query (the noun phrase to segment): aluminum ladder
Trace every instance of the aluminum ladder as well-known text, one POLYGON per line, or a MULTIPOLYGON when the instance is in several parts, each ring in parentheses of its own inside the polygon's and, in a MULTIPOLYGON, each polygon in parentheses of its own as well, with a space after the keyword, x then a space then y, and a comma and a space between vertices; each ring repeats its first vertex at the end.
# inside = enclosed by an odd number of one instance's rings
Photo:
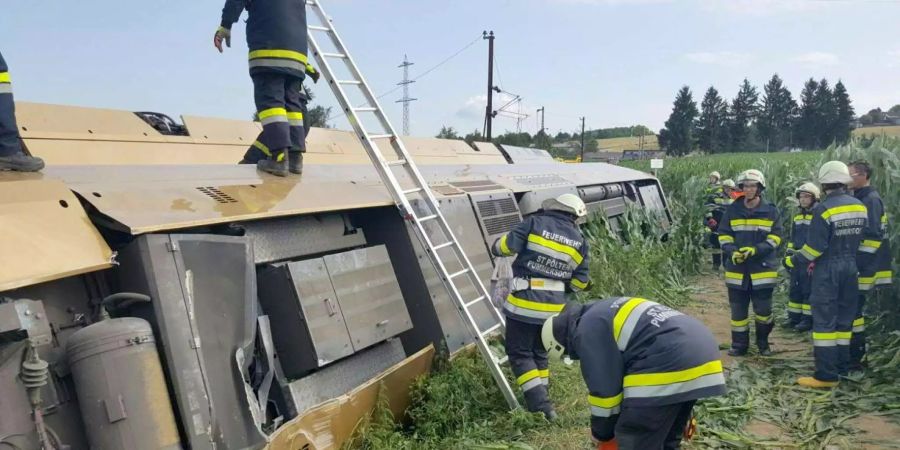
POLYGON ((460 312, 481 354, 511 409, 518 408, 518 400, 500 366, 508 361, 506 356, 497 357, 488 345, 487 338, 490 333, 505 330, 505 319, 491 301, 490 296, 441 211, 437 200, 369 87, 323 8, 320 0, 306 0, 308 16, 316 17, 319 24, 308 26, 308 41, 311 52, 318 64, 321 74, 330 87, 379 174, 385 187, 389 190, 404 220, 409 221, 447 290, 460 312), (470 309, 482 302, 498 322, 494 325, 481 330, 470 309), (381 129, 379 134, 370 133, 360 114, 371 114, 381 129), (342 61, 349 75, 344 79, 336 78, 333 62, 342 61), (355 106, 349 97, 347 90, 357 88, 362 94, 362 105, 355 106), (474 287, 476 298, 466 300, 460 292, 465 282, 474 287), (318 38, 323 34, 328 35, 334 51, 323 51, 318 38), (436 242, 431 241, 426 227, 429 223, 437 226, 436 242), (413 183, 411 187, 403 188, 398 180, 401 172, 413 183), (447 266, 452 263, 461 266, 461 270, 450 273, 447 266), (391 148, 386 157, 376 141, 391 148), (412 205, 415 198, 419 211, 412 205))

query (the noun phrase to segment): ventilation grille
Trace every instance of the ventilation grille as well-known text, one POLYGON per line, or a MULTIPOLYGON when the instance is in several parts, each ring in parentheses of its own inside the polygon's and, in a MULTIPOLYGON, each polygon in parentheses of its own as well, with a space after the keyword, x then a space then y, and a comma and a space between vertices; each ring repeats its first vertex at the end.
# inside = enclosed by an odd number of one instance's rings
POLYGON ((450 184, 466 192, 473 192, 493 190, 504 189, 503 187, 490 180, 477 180, 473 181, 455 181, 450 184))
POLYGON ((484 227, 488 234, 492 236, 506 233, 522 221, 521 220, 518 215, 508 215, 506 216, 502 216, 492 217, 484 219, 484 227))
POLYGON ((228 203, 237 203, 237 200, 225 193, 214 187, 207 186, 205 187, 197 187, 196 189, 201 192, 205 194, 219 203, 225 204, 228 203))
POLYGON ((477 203, 480 215, 484 217, 489 217, 504 214, 512 214, 518 211, 517 206, 511 197, 494 200, 480 201, 477 203))
POLYGON ((503 194, 470 194, 476 207, 477 214, 482 231, 486 238, 488 244, 492 243, 494 239, 509 231, 522 220, 516 201, 511 193, 503 194))

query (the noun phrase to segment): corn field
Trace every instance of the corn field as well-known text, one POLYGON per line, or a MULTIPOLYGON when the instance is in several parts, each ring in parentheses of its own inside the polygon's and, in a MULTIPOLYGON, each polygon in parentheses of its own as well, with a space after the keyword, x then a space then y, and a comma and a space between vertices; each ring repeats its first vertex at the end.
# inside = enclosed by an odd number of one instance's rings
MULTIPOLYGON (((674 220, 670 230, 661 230, 658 218, 640 209, 628 210, 615 233, 602 216, 594 216, 584 228, 591 245, 592 292, 581 295, 581 300, 623 295, 644 296, 677 308, 689 305, 698 288, 691 283, 708 266, 704 238, 704 192, 708 173, 716 169, 727 179, 751 167, 763 170, 767 181, 766 197, 780 206, 785 222, 795 209, 794 188, 803 182, 814 180, 817 169, 825 161, 866 159, 873 168, 872 184, 880 191, 892 224, 891 235, 895 278, 900 258, 900 139, 877 139, 866 147, 856 144, 830 148, 822 152, 763 154, 746 153, 666 160, 666 167, 659 173, 674 220)), ((894 425, 900 416, 900 300, 895 279, 893 291, 881 291, 872 304, 874 323, 870 328, 869 370, 865 376, 847 381, 834 391, 816 392, 794 385, 795 376, 808 374, 812 364, 812 356, 755 358, 735 362, 728 370, 729 395, 701 401, 695 410, 700 422, 698 437, 686 447, 693 449, 720 449, 794 448, 799 449, 866 448, 900 448, 900 431, 887 441, 872 441, 851 425, 859 418, 887 420, 894 425), (779 433, 760 437, 747 427, 752 423, 768 424, 779 433)), ((430 378, 419 380, 413 390, 413 404, 401 426, 382 408, 371 420, 360 425, 355 439, 345 448, 384 449, 568 449, 589 448, 587 393, 578 367, 552 363, 550 393, 561 419, 548 424, 541 415, 517 411, 509 412, 486 367, 476 355, 462 355, 449 363, 440 357, 430 378)), ((787 302, 783 287, 776 295, 776 305, 787 302)), ((633 163, 634 168, 649 170, 647 161, 633 163)))

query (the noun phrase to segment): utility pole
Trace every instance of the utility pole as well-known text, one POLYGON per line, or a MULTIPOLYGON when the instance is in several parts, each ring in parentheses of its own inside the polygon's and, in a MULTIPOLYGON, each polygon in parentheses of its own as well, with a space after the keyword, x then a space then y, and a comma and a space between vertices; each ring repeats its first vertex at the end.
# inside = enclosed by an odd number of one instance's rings
POLYGON ((409 66, 415 64, 408 61, 407 55, 404 55, 404 60, 402 64, 397 67, 403 69, 403 80, 398 85, 403 87, 403 97, 395 102, 399 103, 403 103, 403 135, 410 136, 410 126, 409 103, 418 99, 409 97, 409 85, 416 81, 409 79, 409 66))
POLYGON ((538 133, 544 132, 545 128, 544 117, 545 107, 542 106, 541 108, 537 109, 537 113, 540 113, 541 117, 540 122, 540 128, 538 133))
POLYGON ((488 65, 488 77, 487 102, 485 118, 485 138, 487 142, 490 142, 492 138, 492 129, 493 109, 492 96, 494 90, 493 81, 493 67, 494 41, 495 37, 493 31, 488 32, 484 30, 483 35, 483 39, 488 40, 489 44, 488 65))
POLYGON ((581 154, 580 158, 582 163, 584 162, 585 140, 585 117, 581 117, 582 126, 581 129, 581 154))

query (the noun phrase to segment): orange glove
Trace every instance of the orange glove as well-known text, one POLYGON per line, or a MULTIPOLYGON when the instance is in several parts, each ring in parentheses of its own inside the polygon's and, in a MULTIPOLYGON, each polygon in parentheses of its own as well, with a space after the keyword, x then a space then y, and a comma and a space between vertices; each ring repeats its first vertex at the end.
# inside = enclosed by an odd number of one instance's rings
POLYGON ((606 441, 600 441, 597 446, 595 450, 618 450, 618 446, 616 441, 614 437, 613 439, 606 441))
POLYGON ((690 441, 696 432, 697 428, 697 421, 695 417, 691 416, 690 420, 686 424, 683 435, 683 440, 690 441))

